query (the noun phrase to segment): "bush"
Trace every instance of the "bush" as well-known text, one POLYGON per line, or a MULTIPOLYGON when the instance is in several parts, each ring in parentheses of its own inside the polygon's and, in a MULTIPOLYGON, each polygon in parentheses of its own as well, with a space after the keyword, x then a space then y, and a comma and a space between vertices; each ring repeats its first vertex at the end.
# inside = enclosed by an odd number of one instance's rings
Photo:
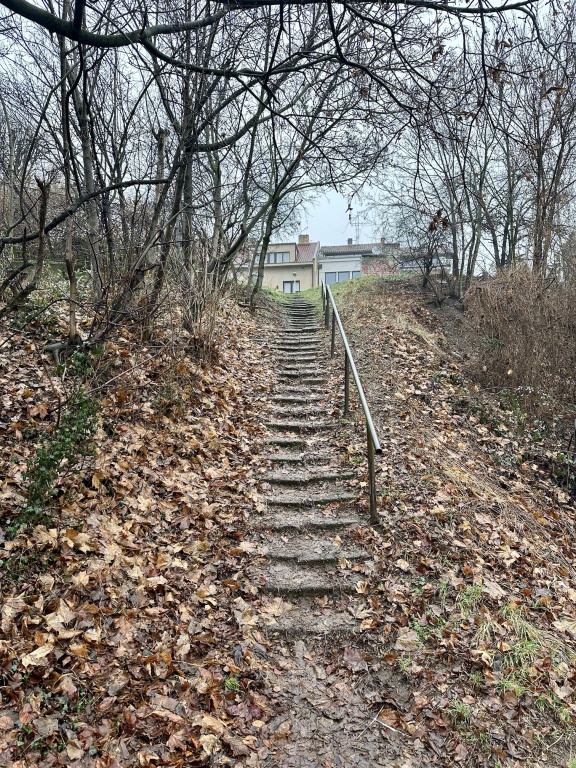
POLYGON ((464 300, 465 308, 484 341, 474 373, 485 384, 519 390, 526 400, 535 402, 545 395, 574 402, 574 388, 576 376, 576 289, 572 283, 561 284, 552 279, 539 276, 524 268, 499 274, 495 277, 473 286, 467 293, 464 300))

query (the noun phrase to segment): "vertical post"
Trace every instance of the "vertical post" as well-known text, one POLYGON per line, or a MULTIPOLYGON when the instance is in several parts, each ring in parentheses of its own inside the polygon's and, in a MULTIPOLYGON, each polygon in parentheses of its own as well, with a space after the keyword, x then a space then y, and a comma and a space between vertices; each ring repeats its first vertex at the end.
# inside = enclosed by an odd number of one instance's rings
POLYGON ((375 526, 378 522, 377 506, 376 497, 375 464, 375 454, 374 445, 368 422, 366 420, 367 434, 367 448, 368 470, 369 478, 370 500, 370 523, 375 526))
POLYGON ((336 325, 335 312, 333 309, 332 317, 331 340, 331 357, 335 356, 334 355, 335 349, 335 335, 336 325))
POLYGON ((325 327, 328 328, 329 324, 329 316, 330 302, 329 297, 328 290, 326 287, 326 300, 324 316, 325 327))
POLYGON ((349 368, 348 353, 349 352, 345 351, 345 380, 344 378, 345 386, 344 413, 345 417, 349 412, 349 368))

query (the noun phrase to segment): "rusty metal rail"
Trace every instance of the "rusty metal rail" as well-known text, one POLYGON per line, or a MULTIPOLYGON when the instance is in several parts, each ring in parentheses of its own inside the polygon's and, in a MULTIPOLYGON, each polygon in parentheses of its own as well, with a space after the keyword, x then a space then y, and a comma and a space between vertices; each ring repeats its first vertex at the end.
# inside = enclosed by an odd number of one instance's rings
POLYGON ((327 329, 330 325, 330 309, 332 310, 331 329, 331 358, 335 355, 336 326, 338 328, 345 350, 344 361, 344 415, 348 415, 349 411, 350 391, 350 371, 356 385, 365 418, 367 438, 367 453, 369 477, 370 503, 370 522, 375 525, 378 521, 376 497, 375 466, 375 454, 382 454, 382 449, 373 422, 360 379, 336 305, 332 292, 328 284, 322 283, 321 287, 322 295, 324 322, 327 329))

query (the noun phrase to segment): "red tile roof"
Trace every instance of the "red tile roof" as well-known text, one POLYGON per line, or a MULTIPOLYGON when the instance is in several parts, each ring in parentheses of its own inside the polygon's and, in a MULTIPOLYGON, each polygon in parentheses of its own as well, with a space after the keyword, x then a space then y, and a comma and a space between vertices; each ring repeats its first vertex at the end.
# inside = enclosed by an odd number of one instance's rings
POLYGON ((298 244, 296 254, 296 261, 301 263, 306 262, 313 262, 314 258, 318 255, 320 244, 319 242, 311 242, 304 244, 298 244))

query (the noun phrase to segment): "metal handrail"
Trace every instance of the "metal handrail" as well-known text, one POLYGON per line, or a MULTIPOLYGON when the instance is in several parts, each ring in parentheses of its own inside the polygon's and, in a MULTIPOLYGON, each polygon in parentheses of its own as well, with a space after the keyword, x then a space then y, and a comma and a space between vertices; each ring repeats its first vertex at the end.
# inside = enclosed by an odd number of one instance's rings
POLYGON ((327 329, 330 324, 330 306, 332 306, 331 341, 331 357, 334 357, 335 347, 335 333, 337 324, 345 349, 345 357, 344 361, 345 371, 344 415, 349 414, 349 401, 350 373, 351 369, 365 417, 367 437, 367 454, 369 475, 370 497, 370 522, 375 525, 378 521, 376 498, 375 465, 374 457, 375 453, 382 454, 382 449, 373 422, 360 379, 336 305, 330 286, 322 282, 322 295, 324 322, 327 329))

